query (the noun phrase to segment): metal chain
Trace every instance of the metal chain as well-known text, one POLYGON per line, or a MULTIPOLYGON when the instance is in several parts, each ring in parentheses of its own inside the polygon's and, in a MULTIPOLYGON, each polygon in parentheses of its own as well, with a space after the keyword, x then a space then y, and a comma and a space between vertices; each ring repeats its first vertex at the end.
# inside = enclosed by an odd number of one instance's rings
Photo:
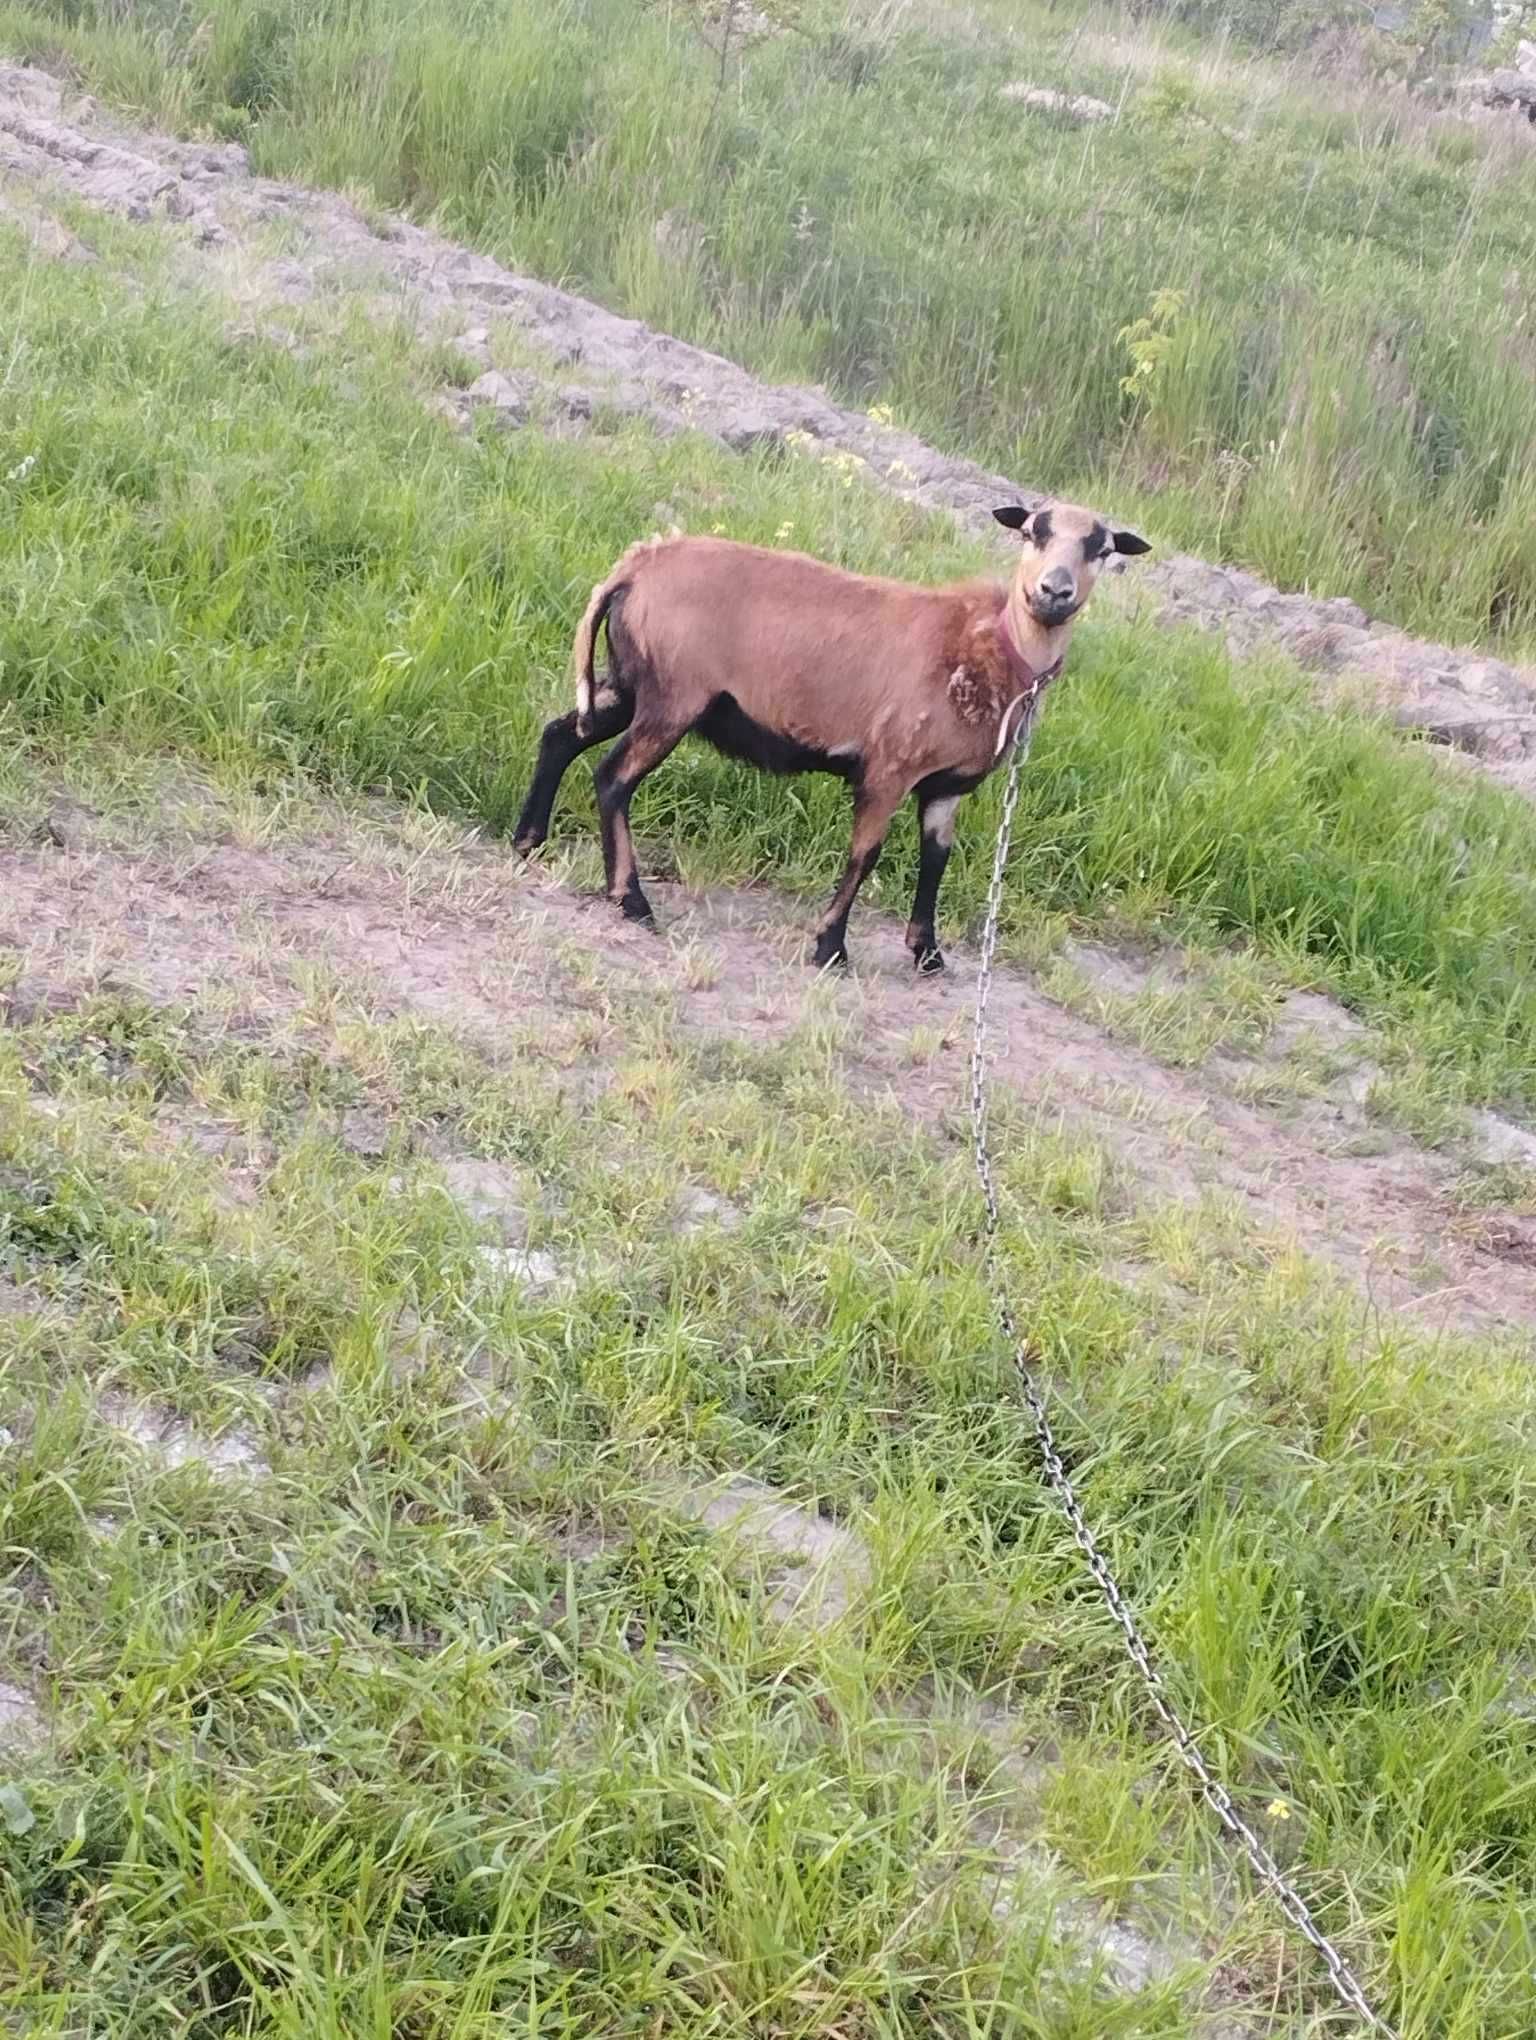
POLYGON ((999 1207, 989 1147, 985 1019, 993 979, 1004 879, 1024 757, 1028 751, 1036 702, 1030 699, 1011 756, 988 895, 977 982, 974 1035, 970 1066, 972 1132, 975 1164, 986 1209, 985 1266, 999 1322, 1013 1352, 1021 1393, 1032 1417, 1042 1466, 1091 1574, 1117 1624, 1155 1712, 1206 1801, 1296 1930, 1322 1958, 1338 1998, 1374 2033, 1398 2040, 1395 2031, 1373 2007, 1344 1957, 1317 1924, 1307 1904, 1207 1766, 1192 1733, 1170 1697, 1138 1625, 1091 1528, 1056 1443, 1045 1400, 1035 1377, 1029 1340, 1019 1333, 998 1264, 999 1207))

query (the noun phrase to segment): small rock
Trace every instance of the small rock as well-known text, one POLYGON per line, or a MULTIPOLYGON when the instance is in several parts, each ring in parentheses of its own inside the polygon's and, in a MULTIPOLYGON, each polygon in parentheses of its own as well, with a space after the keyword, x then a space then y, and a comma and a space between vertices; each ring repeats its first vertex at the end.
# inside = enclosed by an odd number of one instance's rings
POLYGON ((559 1282, 563 1272, 559 1263, 551 1256, 538 1250, 498 1247, 485 1247, 480 1250, 479 1260, 498 1278, 510 1280, 531 1291, 545 1290, 559 1282))
POLYGON ((76 835, 76 821, 68 808, 55 805, 39 823, 33 833, 33 841, 61 849, 67 849, 71 847, 76 835))
POLYGON ((1079 124, 1094 123, 1115 118, 1115 109, 1106 102, 1088 95, 1073 95, 1050 89, 1037 87, 1025 81, 1016 81, 1002 87, 999 95, 1003 100, 1034 110, 1059 114, 1079 124))
POLYGON ((730 417, 718 430, 718 437, 731 450, 739 454, 783 446, 786 429, 776 420, 764 414, 745 413, 730 417))
POLYGON ((1470 659, 1460 665, 1454 677, 1460 690, 1480 698, 1502 703, 1521 699, 1524 694, 1503 662, 1491 659, 1470 659))
POLYGON ((1492 108, 1514 110, 1528 120, 1536 120, 1536 73, 1510 68, 1484 75, 1469 77, 1458 82, 1456 90, 1459 96, 1492 108))
POLYGON ((518 426, 528 421, 529 403, 526 393, 504 373, 493 369, 479 376, 464 393, 470 403, 493 408, 500 422, 518 426))
POLYGON ((443 1163, 441 1171, 446 1190, 475 1223, 494 1223, 506 1238, 520 1244, 526 1236, 527 1212, 523 1181, 514 1171, 492 1161, 465 1156, 443 1163))
POLYGON ((343 1114, 341 1126, 341 1145, 350 1153, 364 1159, 378 1159, 388 1151, 390 1123, 385 1113, 366 1108, 353 1108, 343 1114))
POLYGON ((491 363, 489 327, 479 325, 467 329, 450 340, 449 346, 475 364, 489 371, 491 363))
POLYGON ((713 1225, 724 1231, 733 1231, 743 1223, 743 1213, 729 1200, 702 1186, 687 1186, 678 1199, 678 1231, 685 1234, 713 1225))
POLYGON ((1536 1172, 1536 1134, 1490 1111, 1480 1110, 1471 1114, 1471 1128, 1482 1162, 1492 1166, 1514 1166, 1536 1172))
POLYGON ((23 1790, 15 1784, 0 1785, 0 1820, 12 1836, 21 1836, 29 1832, 36 1824, 36 1817, 23 1790))

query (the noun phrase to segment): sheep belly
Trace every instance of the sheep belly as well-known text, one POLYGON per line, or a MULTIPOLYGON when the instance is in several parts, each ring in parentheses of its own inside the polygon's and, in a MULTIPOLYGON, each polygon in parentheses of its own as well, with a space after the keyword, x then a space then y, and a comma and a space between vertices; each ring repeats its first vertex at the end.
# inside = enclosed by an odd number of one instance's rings
POLYGON ((728 691, 718 694, 695 726, 696 732, 727 756, 779 775, 826 771, 854 784, 861 777, 863 763, 861 747, 850 744, 827 749, 776 730, 749 715, 728 691))

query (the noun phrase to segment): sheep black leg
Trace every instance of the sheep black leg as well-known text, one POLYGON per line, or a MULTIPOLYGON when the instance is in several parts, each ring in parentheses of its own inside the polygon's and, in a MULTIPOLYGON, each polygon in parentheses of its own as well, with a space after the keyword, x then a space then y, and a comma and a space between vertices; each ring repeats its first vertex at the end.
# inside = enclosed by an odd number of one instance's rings
POLYGON ((535 771, 514 832, 514 847, 526 856, 541 846, 547 838, 554 805, 563 776, 573 761, 590 747, 620 735, 629 726, 635 710, 632 697, 614 695, 606 701, 600 693, 590 735, 577 736, 575 711, 549 721, 542 734, 535 771))
POLYGON ((641 887, 629 823, 629 806, 634 790, 648 773, 661 763, 686 733, 686 729, 634 724, 597 767, 595 777, 602 834, 607 897, 620 906, 626 919, 650 923, 653 919, 652 909, 641 887))
POLYGON ((920 862, 911 915, 905 941, 919 973, 938 973, 946 967, 936 939, 935 922, 938 895, 952 847, 959 795, 924 797, 920 790, 918 798, 920 831, 920 862))
POLYGON ((902 795, 864 789, 856 796, 854 825, 848 860, 841 879, 818 930, 812 961, 816 968, 847 966, 846 931, 849 915, 860 888, 876 866, 891 819, 902 795))

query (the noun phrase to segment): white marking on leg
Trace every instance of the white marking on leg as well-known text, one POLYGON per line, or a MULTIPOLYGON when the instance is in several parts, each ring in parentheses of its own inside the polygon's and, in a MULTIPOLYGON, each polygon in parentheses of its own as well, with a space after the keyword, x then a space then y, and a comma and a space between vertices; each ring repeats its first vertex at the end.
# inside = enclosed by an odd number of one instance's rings
POLYGON ((956 815, 961 796, 956 795, 930 801, 923 810, 922 823, 923 833, 948 849, 953 841, 956 815))

